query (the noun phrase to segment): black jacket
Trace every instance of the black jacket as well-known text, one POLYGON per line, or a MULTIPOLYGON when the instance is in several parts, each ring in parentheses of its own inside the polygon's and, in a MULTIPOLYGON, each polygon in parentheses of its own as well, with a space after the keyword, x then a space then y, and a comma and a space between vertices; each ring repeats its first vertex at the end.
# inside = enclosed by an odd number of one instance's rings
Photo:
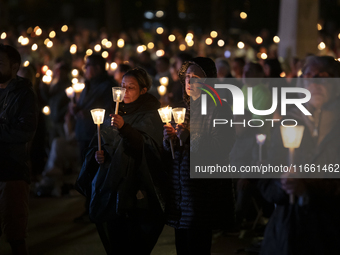
POLYGON ((30 181, 29 167, 27 163, 29 158, 28 153, 28 144, 33 138, 36 130, 38 114, 37 107, 36 97, 31 87, 32 87, 30 80, 18 77, 11 81, 1 94, 0 99, 0 181, 21 180, 30 181))
POLYGON ((93 120, 90 111, 95 108, 102 108, 106 110, 105 115, 106 117, 112 112, 113 108, 112 109, 113 104, 112 87, 117 86, 113 79, 105 73, 86 82, 85 87, 80 96, 77 106, 82 111, 83 115, 76 115, 76 125, 75 129, 76 137, 78 141, 91 141, 92 137, 96 132, 96 125, 93 124, 93 120))
MULTIPOLYGON (((218 164, 227 166, 229 163, 229 154, 235 141, 235 129, 225 125, 216 128, 212 128, 212 118, 221 118, 232 119, 232 113, 229 106, 225 103, 221 106, 216 107, 212 102, 208 100, 208 112, 213 113, 202 117, 200 115, 200 106, 201 97, 191 104, 191 112, 187 111, 185 123, 190 130, 190 137, 180 148, 178 139, 174 141, 175 157, 173 161, 172 167, 169 172, 169 184, 166 205, 166 216, 167 224, 177 229, 214 229, 231 228, 234 223, 234 199, 231 179, 198 179, 190 178, 190 155, 201 159, 202 165, 218 164), (214 155, 217 148, 219 148, 219 153, 214 155)), ((163 144, 166 150, 170 150, 169 146, 169 142, 165 140, 163 144)))
POLYGON ((123 118, 125 123, 123 127, 118 130, 110 125, 110 117, 105 121, 101 133, 102 141, 102 146, 105 153, 105 163, 99 166, 95 160, 94 154, 97 149, 97 135, 92 141, 80 174, 78 178, 77 185, 80 192, 91 199, 90 206, 90 216, 93 221, 99 222, 103 222, 114 219, 115 216, 119 216, 127 214, 132 216, 138 209, 155 210, 159 210, 163 204, 162 194, 161 190, 162 186, 161 182, 164 177, 161 161, 162 132, 163 126, 157 110, 160 104, 155 97, 147 93, 139 97, 136 101, 129 104, 120 103, 119 108, 119 113, 123 118), (143 193, 145 199, 136 199, 136 194, 140 189, 143 193))

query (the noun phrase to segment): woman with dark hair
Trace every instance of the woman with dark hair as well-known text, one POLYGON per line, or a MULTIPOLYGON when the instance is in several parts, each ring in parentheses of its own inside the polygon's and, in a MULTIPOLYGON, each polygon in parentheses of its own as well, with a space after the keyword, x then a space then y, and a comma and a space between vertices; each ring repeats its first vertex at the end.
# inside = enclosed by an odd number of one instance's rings
POLYGON ((211 164, 204 159, 214 159, 214 164, 229 165, 229 154, 236 138, 234 129, 227 125, 219 125, 220 127, 212 128, 212 118, 219 118, 232 119, 232 112, 227 103, 223 101, 223 105, 215 106, 212 100, 207 102, 207 110, 210 114, 201 116, 201 90, 197 88, 201 86, 198 82, 192 82, 192 78, 216 78, 216 70, 215 63, 209 58, 197 57, 183 64, 179 72, 179 76, 183 87, 183 97, 187 107, 185 122, 177 125, 176 129, 169 125, 164 126, 164 139, 163 146, 168 151, 171 138, 175 152, 175 158, 169 171, 169 185, 166 203, 166 223, 175 228, 176 249, 178 255, 200 254, 201 255, 210 254, 212 237, 212 229, 226 229, 234 223, 234 202, 231 179, 190 179, 190 158, 201 159, 200 164, 211 164), (218 148, 219 153, 215 153, 211 148, 218 148), (183 141, 183 146, 180 146, 179 139, 183 141))
POLYGON ((144 69, 131 69, 124 74, 121 85, 126 91, 123 102, 119 104, 119 113, 110 117, 114 117, 110 126, 111 118, 104 121, 103 128, 101 132, 102 145, 101 152, 97 147, 97 139, 93 139, 78 179, 78 187, 83 194, 91 199, 89 211, 90 219, 95 222, 101 239, 108 254, 150 254, 164 226, 163 213, 162 209, 163 205, 160 192, 161 168, 160 150, 162 143, 162 123, 157 110, 161 106, 156 98, 146 92, 151 88, 151 80, 144 69))

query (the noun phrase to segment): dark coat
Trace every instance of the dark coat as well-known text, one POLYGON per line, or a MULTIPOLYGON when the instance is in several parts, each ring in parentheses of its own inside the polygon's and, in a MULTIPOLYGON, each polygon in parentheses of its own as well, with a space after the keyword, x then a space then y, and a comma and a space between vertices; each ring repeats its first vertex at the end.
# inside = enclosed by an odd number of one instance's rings
POLYGON ((94 158, 94 152, 98 150, 97 145, 97 139, 93 139, 90 145, 90 150, 87 154, 80 174, 78 180, 78 188, 83 194, 91 199, 90 206, 90 216, 93 221, 102 222, 112 219, 116 216, 131 215, 135 212, 137 208, 143 208, 147 210, 159 209, 163 204, 162 194, 161 190, 162 172, 161 155, 160 151, 162 143, 162 133, 163 125, 157 111, 160 105, 156 98, 149 94, 146 94, 139 97, 135 102, 128 104, 121 103, 119 106, 119 113, 123 118, 125 123, 123 127, 118 130, 114 127, 110 126, 110 118, 105 121, 104 126, 101 132, 102 142, 102 146, 105 153, 105 162, 99 168, 94 158), (136 199, 136 195, 139 189, 143 192, 144 199, 136 199))
MULTIPOLYGON (((200 104, 201 98, 191 103, 191 112, 187 111, 186 119, 185 123, 190 130, 190 136, 181 148, 178 139, 174 141, 175 157, 169 175, 169 191, 167 195, 166 212, 167 224, 177 229, 218 229, 231 227, 234 222, 234 199, 231 179, 196 179, 190 178, 190 153, 195 154, 196 158, 202 156, 202 164, 209 165, 210 163, 222 165, 228 165, 230 152, 235 140, 235 130, 226 124, 216 128, 212 128, 212 118, 219 118, 232 119, 232 113, 229 106, 224 101, 223 106, 215 106, 212 102, 208 100, 208 112, 213 114, 202 116, 200 114, 200 104), (216 148, 219 148, 220 153, 214 154, 216 148)), ((169 141, 164 141, 165 148, 169 151, 169 141)))
MULTIPOLYGON (((305 185, 307 190, 303 200, 297 200, 295 204, 289 205, 289 197, 281 188, 280 180, 274 179, 264 179, 259 182, 259 187, 265 199, 268 201, 276 204, 276 208, 266 228, 261 254, 276 254, 280 255, 309 254, 340 254, 340 181, 339 179, 326 179, 328 174, 320 173, 326 178, 320 179, 302 179, 305 185)), ((312 136, 309 127, 308 118, 298 110, 294 108, 286 118, 296 119, 300 125, 305 125, 304 135, 300 147, 295 150, 294 164, 299 165, 309 164, 321 165, 322 167, 326 164, 340 164, 340 116, 339 111, 340 102, 338 99, 327 111, 333 111, 330 130, 318 145, 316 141, 312 136)), ((273 165, 287 164, 288 149, 283 147, 279 126, 273 132, 271 143, 268 156, 269 162, 273 165)), ((325 117, 320 119, 325 122, 325 117)), ((316 177, 315 173, 311 173, 316 177)))
POLYGON ((24 180, 29 183, 30 181, 30 177, 28 163, 29 158, 28 151, 28 143, 33 139, 37 125, 38 114, 36 98, 30 81, 20 77, 12 80, 0 96, 0 181, 20 180, 24 180))
POLYGON ((96 127, 93 123, 93 120, 91 115, 90 110, 97 108, 101 108, 106 110, 105 115, 107 116, 111 113, 113 108, 113 104, 112 87, 117 86, 113 79, 105 73, 86 82, 85 87, 80 96, 77 106, 83 112, 83 116, 76 115, 76 125, 75 129, 76 137, 78 141, 91 141, 93 135, 96 131, 96 127))

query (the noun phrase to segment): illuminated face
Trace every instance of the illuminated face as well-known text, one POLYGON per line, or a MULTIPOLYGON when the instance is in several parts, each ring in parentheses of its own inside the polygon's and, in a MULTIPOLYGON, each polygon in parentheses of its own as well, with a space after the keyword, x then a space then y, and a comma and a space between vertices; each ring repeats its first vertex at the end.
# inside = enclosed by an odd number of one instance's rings
POLYGON ((304 82, 305 86, 311 93, 311 99, 309 102, 311 105, 317 109, 319 109, 326 103, 331 100, 334 95, 333 90, 333 85, 328 83, 326 78, 322 78, 325 77, 329 77, 328 73, 324 72, 320 73, 319 68, 316 66, 311 65, 306 67, 304 71, 303 77, 306 78, 311 78, 304 82))
POLYGON ((185 78, 185 88, 187 95, 193 98, 193 100, 195 100, 200 97, 201 93, 201 90, 197 88, 199 87, 203 86, 202 85, 198 83, 192 83, 191 85, 190 80, 192 78, 204 78, 205 76, 204 72, 201 69, 201 68, 196 65, 190 65, 187 70, 185 78))
POLYGON ((141 91, 140 88, 140 87, 136 79, 132 76, 124 76, 122 80, 121 87, 125 88, 126 90, 124 98, 124 103, 129 104, 127 103, 131 103, 137 100, 139 96, 146 93, 147 89, 145 88, 144 87, 141 91))

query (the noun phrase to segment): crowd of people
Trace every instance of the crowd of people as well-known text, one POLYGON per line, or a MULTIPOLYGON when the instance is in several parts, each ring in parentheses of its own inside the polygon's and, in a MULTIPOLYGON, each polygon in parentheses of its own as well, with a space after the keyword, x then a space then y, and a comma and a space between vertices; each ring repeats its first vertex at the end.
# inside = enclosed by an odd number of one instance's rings
POLYGON ((71 28, 52 37, 45 29, 40 36, 37 27, 25 32, 19 47, 15 32, 8 32, 0 49, 0 157, 0 221, 2 233, 7 237, 14 254, 27 254, 25 239, 28 214, 29 183, 33 181, 31 192, 38 196, 62 196, 75 188, 86 197, 85 211, 76 221, 87 219, 95 223, 107 254, 150 254, 165 224, 174 228, 177 254, 210 254, 213 230, 238 231, 246 220, 255 220, 250 207, 263 207, 270 219, 265 231, 260 254, 332 254, 340 249, 338 243, 340 224, 339 212, 340 184, 337 179, 310 179, 292 178, 293 173, 288 173, 277 179, 190 179, 190 156, 211 155, 219 165, 253 165, 268 162, 274 165, 287 164, 288 150, 283 146, 279 127, 263 126, 260 131, 248 127, 224 125, 212 130, 210 125, 212 116, 230 119, 237 121, 268 118, 281 119, 280 107, 271 116, 259 116, 251 113, 247 107, 244 116, 232 116, 233 97, 227 93, 220 96, 224 99, 217 108, 210 100, 207 106, 212 115, 200 116, 200 108, 202 91, 192 78, 228 78, 247 95, 247 88, 252 88, 254 109, 265 110, 271 108, 273 87, 291 87, 302 86, 311 92, 311 100, 305 105, 312 115, 306 116, 292 106, 287 113, 305 127, 304 136, 300 148, 296 150, 296 163, 339 164, 339 145, 337 138, 339 121, 338 108, 340 91, 336 83, 326 79, 298 84, 293 78, 336 78, 340 76, 340 63, 331 56, 308 56, 304 59, 293 59, 288 66, 278 59, 275 44, 265 40, 267 48, 246 42, 240 50, 231 38, 224 47, 216 45, 224 37, 220 34, 211 46, 205 42, 206 36, 184 35, 179 31, 173 31, 176 42, 170 42, 166 33, 148 34, 142 31, 123 33, 118 37, 111 37, 103 30, 99 34, 82 29, 71 38, 71 28), (162 123, 157 110, 164 105, 187 108, 183 124, 162 123), (99 138, 90 111, 96 108, 105 109, 105 118, 99 138), (116 113, 112 95, 112 87, 126 88, 125 96, 116 113), (263 156, 259 163, 256 133, 267 134, 263 156), (85 86, 81 92, 68 96, 65 90, 82 80, 85 86), (52 45, 49 49, 41 39, 49 36, 52 45), (278 78, 278 83, 266 83, 265 78, 278 78), (42 108, 49 105, 48 115, 43 115, 42 108), (212 148, 218 148, 220 154, 212 156, 212 148), (50 69, 53 73, 50 80, 44 79, 50 69), (289 198, 292 194, 298 200, 291 204, 289 198), (246 78, 263 79, 258 84, 246 78), (30 37, 28 45, 22 42, 26 37, 30 37), (76 52, 69 52, 75 42, 76 52), (39 48, 33 51, 33 43, 39 48), (262 54, 257 55, 254 47, 262 54), (101 48, 96 52, 97 43, 101 48), (98 148, 98 138, 102 144, 98 148), (17 49, 6 44, 15 45, 17 49), (182 44, 186 49, 180 50, 182 44), (159 89, 165 87, 164 93, 159 89))

